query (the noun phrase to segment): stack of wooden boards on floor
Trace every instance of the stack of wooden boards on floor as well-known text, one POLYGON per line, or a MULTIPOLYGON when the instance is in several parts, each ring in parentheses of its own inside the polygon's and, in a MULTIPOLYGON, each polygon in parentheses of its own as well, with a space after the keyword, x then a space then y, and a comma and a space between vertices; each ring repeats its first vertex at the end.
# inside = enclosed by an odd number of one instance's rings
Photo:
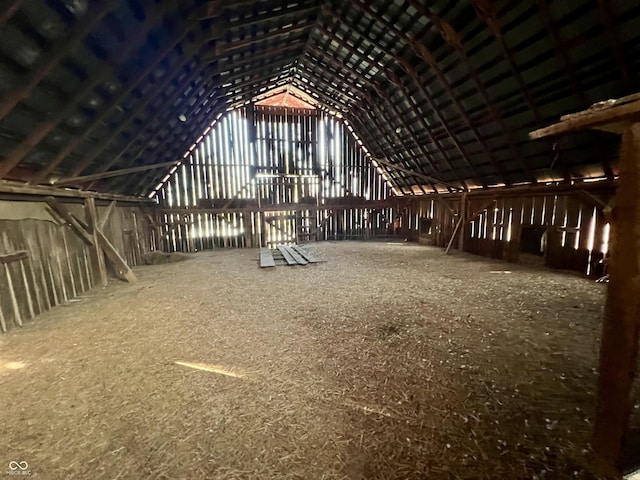
POLYGON ((278 245, 276 249, 262 248, 260 250, 259 259, 261 268, 274 267, 278 265, 286 265, 290 266, 297 265, 305 265, 313 263, 319 263, 320 261, 312 251, 308 248, 304 248, 298 245, 278 245))

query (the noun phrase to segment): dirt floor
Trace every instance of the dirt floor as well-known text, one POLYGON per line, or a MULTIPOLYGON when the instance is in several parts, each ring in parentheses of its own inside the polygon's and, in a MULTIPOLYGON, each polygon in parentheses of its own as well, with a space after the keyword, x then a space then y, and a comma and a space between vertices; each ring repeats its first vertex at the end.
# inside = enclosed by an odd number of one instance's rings
MULTIPOLYGON (((468 255, 443 256, 443 250, 410 244, 342 242, 317 244, 314 248, 327 262, 303 267, 257 268, 258 250, 221 250, 196 254, 185 262, 136 268, 140 283, 132 285, 116 282, 46 314, 0 338, 0 479, 10 461, 27 461, 33 478, 56 479, 535 479, 592 478, 586 467, 589 436, 592 430, 598 341, 605 286, 570 274, 498 262, 468 255)), ((633 424, 640 425, 638 404, 633 424)))

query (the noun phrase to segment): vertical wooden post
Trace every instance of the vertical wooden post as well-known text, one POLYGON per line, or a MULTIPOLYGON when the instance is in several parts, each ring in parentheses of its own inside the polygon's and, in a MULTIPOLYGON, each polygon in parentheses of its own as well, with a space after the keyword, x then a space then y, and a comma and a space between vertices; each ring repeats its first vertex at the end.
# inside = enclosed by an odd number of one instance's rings
POLYGON ((85 199, 85 215, 87 222, 89 234, 93 237, 93 245, 90 250, 91 254, 91 259, 94 278, 93 285, 104 286, 108 285, 108 280, 105 261, 104 254, 99 241, 97 227, 97 211, 94 197, 85 199))
POLYGON ((598 382, 596 419, 594 430, 593 447, 600 460, 604 460, 606 466, 619 470, 619 461, 629 422, 631 409, 631 392, 637 364, 640 323, 640 230, 640 135, 640 122, 625 129, 622 139, 620 167, 620 181, 616 194, 614 220, 611 226, 611 257, 609 269, 610 279, 605 309, 600 356, 600 374, 598 382))
POLYGON ((245 247, 250 248, 254 247, 252 239, 252 230, 251 217, 251 213, 247 212, 242 214, 244 233, 245 247))
POLYGON ((460 227, 458 235, 458 249, 460 252, 464 252, 464 244, 467 228, 467 194, 463 193, 461 197, 460 210, 460 227))

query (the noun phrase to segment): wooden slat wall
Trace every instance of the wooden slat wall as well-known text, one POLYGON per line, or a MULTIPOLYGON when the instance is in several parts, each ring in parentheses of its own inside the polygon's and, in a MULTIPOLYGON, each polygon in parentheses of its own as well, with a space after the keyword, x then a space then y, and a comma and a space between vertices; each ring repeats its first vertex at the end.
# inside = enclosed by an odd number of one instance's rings
POLYGON ((364 151, 342 121, 321 111, 313 110, 251 105, 226 113, 198 143, 186 160, 172 175, 157 195, 162 208, 183 208, 187 207, 219 208, 232 206, 256 209, 249 213, 165 213, 161 219, 164 248, 168 251, 195 251, 220 247, 246 247, 271 246, 281 243, 335 239, 367 238, 387 233, 393 213, 390 209, 384 212, 361 209, 332 210, 327 200, 341 198, 368 200, 386 200, 391 194, 389 186, 377 169, 371 165, 364 151), (299 203, 310 206, 309 210, 260 212, 259 207, 299 203))
MULTIPOLYGON (((96 282, 90 259, 89 249, 69 227, 58 224, 47 212, 44 203, 32 202, 10 202, 0 201, 0 257, 24 250, 29 256, 25 259, 4 264, 0 261, 0 333, 5 326, 7 331, 26 322, 46 310, 69 301, 90 289, 96 282), (25 218, 19 218, 22 214, 15 213, 24 212, 25 218)), ((150 226, 137 208, 118 207, 114 210, 103 232, 130 266, 139 264, 141 254, 151 249, 150 226)), ((64 204, 68 209, 82 219, 82 205, 64 204)), ((98 212, 103 212, 106 207, 101 207, 98 212)))
MULTIPOLYGON (((598 262, 605 256, 608 249, 608 226, 601 208, 576 194, 527 197, 501 197, 497 195, 495 199, 473 198, 466 202, 466 215, 469 220, 464 227, 464 250, 471 253, 517 263, 521 252, 528 250, 522 245, 524 232, 546 233, 546 244, 544 258, 546 265, 553 268, 568 269, 596 276, 602 274, 602 264, 598 262)), ((431 228, 421 230, 419 221, 412 225, 412 234, 423 243, 445 247, 450 240, 460 209, 460 200, 432 199, 413 199, 410 216, 428 220, 431 228)))

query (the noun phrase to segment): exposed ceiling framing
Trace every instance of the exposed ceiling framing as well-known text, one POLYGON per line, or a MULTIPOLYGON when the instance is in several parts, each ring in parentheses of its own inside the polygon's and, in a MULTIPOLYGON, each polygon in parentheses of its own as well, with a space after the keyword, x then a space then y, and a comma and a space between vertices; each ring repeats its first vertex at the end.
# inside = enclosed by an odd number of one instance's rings
POLYGON ((0 5, 0 178, 36 184, 63 182, 84 189, 141 196, 149 193, 170 168, 153 166, 178 161, 216 117, 228 110, 269 94, 272 89, 292 85, 309 95, 322 108, 342 115, 401 194, 424 193, 600 176, 612 179, 616 171, 616 138, 605 133, 587 133, 556 140, 529 142, 526 133, 592 103, 629 94, 640 78, 640 3, 617 0, 531 0, 516 2, 493 0, 355 0, 348 2, 333 0, 210 1, 192 0, 13 0, 0 5), (125 176, 108 174, 123 169, 131 174, 125 176))

